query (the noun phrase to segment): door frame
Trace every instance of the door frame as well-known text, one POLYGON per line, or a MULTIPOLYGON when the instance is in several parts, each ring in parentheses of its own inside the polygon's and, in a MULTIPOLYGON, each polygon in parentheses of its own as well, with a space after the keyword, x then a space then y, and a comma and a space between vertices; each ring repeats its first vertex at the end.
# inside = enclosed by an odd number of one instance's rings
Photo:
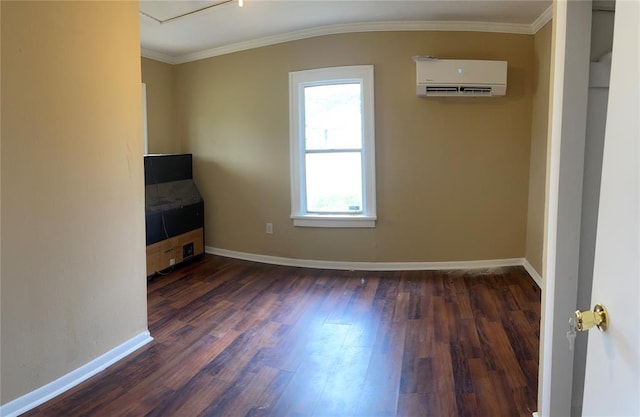
POLYGON ((578 281, 582 195, 588 90, 592 6, 592 0, 581 1, 553 0, 552 54, 551 59, 551 84, 549 102, 549 114, 546 187, 547 191, 543 261, 544 278, 542 292, 539 377, 538 390, 538 415, 543 416, 571 416, 574 356, 565 337, 569 318, 576 309, 578 281))

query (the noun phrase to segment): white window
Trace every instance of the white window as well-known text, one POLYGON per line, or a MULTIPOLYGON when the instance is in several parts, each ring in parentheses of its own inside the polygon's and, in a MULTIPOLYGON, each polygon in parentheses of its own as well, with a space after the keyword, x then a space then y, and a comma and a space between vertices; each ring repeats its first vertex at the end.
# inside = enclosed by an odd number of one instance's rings
POLYGON ((322 227, 375 227, 376 214, 373 65, 326 68, 289 73, 290 103, 290 131, 292 218, 295 226, 322 227))

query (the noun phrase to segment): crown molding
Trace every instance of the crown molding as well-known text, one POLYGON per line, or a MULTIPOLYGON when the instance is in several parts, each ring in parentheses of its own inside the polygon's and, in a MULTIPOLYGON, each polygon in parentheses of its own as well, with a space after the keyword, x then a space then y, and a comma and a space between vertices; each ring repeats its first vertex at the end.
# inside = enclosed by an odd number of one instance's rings
POLYGON ((141 48, 141 56, 143 57, 173 65, 178 63, 176 57, 145 48, 141 48))
POLYGON ((448 21, 450 22, 434 21, 401 21, 399 22, 370 22, 332 25, 290 32, 232 44, 196 52, 175 57, 175 63, 180 64, 227 54, 292 41, 321 36, 349 33, 393 31, 462 31, 533 34, 530 24, 513 24, 482 22, 448 21))
POLYGON ((532 33, 534 34, 544 27, 548 22, 552 20, 553 14, 553 5, 550 5, 531 25, 532 33))
POLYGON ((402 21, 354 23, 323 26, 254 39, 177 56, 172 56, 144 48, 141 49, 142 56, 170 64, 180 64, 232 53, 292 41, 322 36, 347 33, 397 31, 448 31, 504 33, 533 35, 552 19, 553 7, 549 6, 532 24, 517 24, 486 22, 454 21, 402 21))

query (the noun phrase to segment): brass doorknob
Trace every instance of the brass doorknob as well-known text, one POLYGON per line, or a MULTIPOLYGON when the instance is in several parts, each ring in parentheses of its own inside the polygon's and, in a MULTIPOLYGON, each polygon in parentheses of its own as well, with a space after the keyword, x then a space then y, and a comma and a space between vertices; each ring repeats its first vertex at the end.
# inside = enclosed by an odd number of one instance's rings
POLYGON ((608 326, 608 316, 606 308, 600 304, 596 304, 592 311, 587 310, 583 311, 577 310, 574 314, 575 327, 579 331, 586 331, 596 326, 601 331, 606 331, 608 326))

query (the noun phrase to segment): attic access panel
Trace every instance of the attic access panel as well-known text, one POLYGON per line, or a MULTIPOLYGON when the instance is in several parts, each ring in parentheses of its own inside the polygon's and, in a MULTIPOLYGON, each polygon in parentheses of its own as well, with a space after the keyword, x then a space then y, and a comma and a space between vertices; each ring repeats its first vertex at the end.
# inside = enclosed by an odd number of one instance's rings
POLYGON ((152 19, 161 24, 184 17, 218 6, 231 2, 232 0, 176 1, 150 1, 140 1, 139 6, 140 14, 152 19))

